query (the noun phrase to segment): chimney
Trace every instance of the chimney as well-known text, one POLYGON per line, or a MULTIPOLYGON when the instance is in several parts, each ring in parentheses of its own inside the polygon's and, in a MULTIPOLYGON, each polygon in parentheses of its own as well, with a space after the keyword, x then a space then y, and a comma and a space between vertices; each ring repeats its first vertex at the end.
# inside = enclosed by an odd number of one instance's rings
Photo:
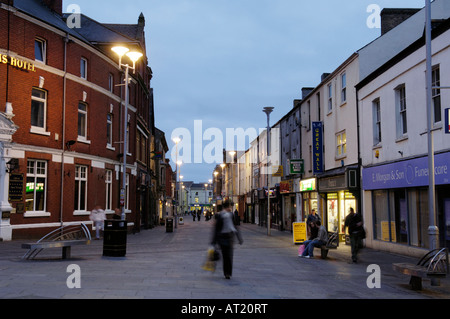
POLYGON ((315 89, 310 87, 305 87, 303 88, 302 89, 302 99, 304 100, 306 96, 307 96, 315 89))
POLYGON ((321 76, 321 82, 322 82, 332 73, 323 73, 321 76))
POLYGON ((381 35, 383 35, 391 30, 412 16, 417 13, 421 9, 405 9, 385 8, 380 12, 381 20, 381 35))
POLYGON ((56 13, 61 16, 62 16, 62 11, 63 1, 61 0, 42 0, 42 3, 46 6, 52 11, 56 13))

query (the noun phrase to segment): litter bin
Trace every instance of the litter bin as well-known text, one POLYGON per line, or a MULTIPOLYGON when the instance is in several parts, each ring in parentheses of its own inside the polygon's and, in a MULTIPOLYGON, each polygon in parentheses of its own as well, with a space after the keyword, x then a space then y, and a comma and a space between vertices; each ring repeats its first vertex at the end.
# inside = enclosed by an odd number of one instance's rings
POLYGON ((104 227, 103 255, 103 256, 116 257, 122 257, 126 255, 127 231, 127 221, 123 220, 105 220, 104 227))
POLYGON ((166 232, 173 232, 173 225, 174 227, 173 223, 175 221, 171 218, 167 218, 166 221, 166 232))

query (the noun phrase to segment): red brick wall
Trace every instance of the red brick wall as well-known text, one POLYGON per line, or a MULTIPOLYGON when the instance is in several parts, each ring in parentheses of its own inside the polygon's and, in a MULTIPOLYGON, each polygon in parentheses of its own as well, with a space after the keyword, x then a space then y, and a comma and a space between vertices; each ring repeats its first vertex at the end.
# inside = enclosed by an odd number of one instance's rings
MULTIPOLYGON (((49 72, 39 68, 39 62, 35 63, 35 72, 22 70, 0 63, 0 110, 4 111, 5 102, 12 102, 15 116, 13 120, 19 128, 12 138, 17 145, 31 145, 38 148, 34 152, 26 151, 25 158, 19 160, 20 169, 14 173, 22 173, 26 175, 27 159, 39 159, 46 160, 48 164, 47 179, 47 200, 46 211, 51 213, 50 217, 25 218, 23 214, 11 214, 11 225, 23 224, 56 223, 60 221, 61 198, 61 163, 53 162, 51 152, 61 152, 66 142, 72 140, 76 141, 78 136, 78 104, 83 98, 83 91, 88 94, 85 102, 88 106, 88 139, 90 144, 78 142, 66 154, 75 157, 75 164, 64 163, 63 221, 89 221, 89 216, 74 216, 75 165, 88 165, 88 200, 87 209, 91 210, 95 204, 105 205, 105 169, 113 171, 113 207, 118 207, 122 174, 116 179, 115 165, 107 164, 104 169, 92 167, 90 161, 75 156, 80 153, 101 161, 116 161, 116 164, 121 165, 122 144, 113 144, 114 150, 106 149, 106 117, 110 110, 110 105, 113 104, 113 143, 121 141, 122 123, 122 108, 119 102, 108 95, 93 88, 93 84, 109 91, 109 73, 113 74, 115 84, 119 84, 123 74, 111 63, 74 41, 67 44, 67 73, 80 78, 80 59, 84 56, 88 61, 88 82, 66 79, 65 139, 63 142, 63 110, 64 88, 62 75, 49 72), (43 89, 48 92, 47 105, 47 130, 51 136, 30 133, 31 97, 32 87, 38 87, 40 76, 45 78, 43 89), (9 68, 8 87, 8 98, 6 98, 6 82, 7 68, 9 68), (42 152, 37 151, 40 147, 47 150, 42 152)), ((11 14, 10 51, 21 57, 34 61, 34 42, 36 37, 44 39, 47 45, 46 67, 52 67, 60 72, 64 71, 64 37, 11 14)), ((7 50, 7 11, 0 9, 0 50, 7 50)), ((126 159, 129 164, 135 163, 136 115, 132 112, 127 113, 131 115, 130 126, 130 150, 133 156, 126 159)), ((130 174, 130 208, 133 213, 127 218, 131 221, 136 220, 136 177, 130 174)), ((138 97, 135 93, 137 89, 135 84, 131 84, 131 104, 135 106, 139 99, 139 105, 149 104, 144 91, 140 89, 138 97)), ((44 233, 49 229, 42 229, 14 231, 13 237, 35 237, 44 233)), ((121 97, 121 87, 114 87, 114 94, 121 97)))

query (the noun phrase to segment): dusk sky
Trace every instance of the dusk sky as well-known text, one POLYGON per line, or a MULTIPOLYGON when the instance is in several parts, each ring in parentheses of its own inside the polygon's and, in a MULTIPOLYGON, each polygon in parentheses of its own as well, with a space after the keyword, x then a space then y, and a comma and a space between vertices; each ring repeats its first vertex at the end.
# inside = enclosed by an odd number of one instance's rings
MULTIPOLYGON (((65 0, 63 4, 65 13, 69 4, 77 4, 86 16, 103 23, 136 24, 141 11, 145 15, 147 53, 154 76, 152 82, 155 98, 155 114, 156 126, 165 132, 169 147, 173 149, 172 133, 181 128, 191 132, 192 142, 191 155, 194 163, 194 121, 201 121, 203 132, 211 127, 221 130, 225 139, 226 128, 265 128, 266 116, 262 111, 263 107, 270 106, 276 107, 271 116, 271 125, 277 122, 292 108, 294 99, 301 99, 301 87, 314 87, 319 84, 322 73, 333 71, 353 53, 380 36, 380 28, 369 28, 367 21, 374 12, 367 12, 369 6, 374 4, 381 8, 421 8, 425 6, 425 0, 314 0, 150 0, 110 1, 65 0)), ((183 164, 181 171, 185 181, 206 182, 211 178, 215 164, 207 164, 203 162, 199 164, 183 164)), ((210 141, 205 140, 198 148, 203 149, 210 141)))

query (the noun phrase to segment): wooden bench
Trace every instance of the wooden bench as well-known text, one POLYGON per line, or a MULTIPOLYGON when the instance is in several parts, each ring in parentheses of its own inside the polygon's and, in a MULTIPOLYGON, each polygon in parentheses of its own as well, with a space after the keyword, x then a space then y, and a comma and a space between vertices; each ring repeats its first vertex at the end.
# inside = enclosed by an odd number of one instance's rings
POLYGON ((397 263, 393 264, 393 269, 406 275, 411 276, 410 280, 410 284, 413 290, 422 290, 422 278, 430 278, 432 286, 440 286, 440 278, 445 278, 449 271, 448 262, 448 250, 444 248, 442 249, 435 249, 429 252, 422 257, 417 264, 405 263, 397 263))
POLYGON ((62 226, 48 234, 35 243, 23 243, 21 248, 28 249, 27 253, 21 259, 34 259, 43 249, 50 248, 62 248, 62 259, 67 259, 71 257, 71 247, 77 245, 89 245, 91 242, 91 235, 87 226, 83 222, 79 225, 62 226))
POLYGON ((329 250, 332 249, 337 249, 337 248, 339 245, 339 236, 338 232, 333 232, 335 233, 330 233, 328 234, 329 238, 326 244, 320 247, 321 251, 321 257, 322 259, 326 259, 328 255, 329 250))

